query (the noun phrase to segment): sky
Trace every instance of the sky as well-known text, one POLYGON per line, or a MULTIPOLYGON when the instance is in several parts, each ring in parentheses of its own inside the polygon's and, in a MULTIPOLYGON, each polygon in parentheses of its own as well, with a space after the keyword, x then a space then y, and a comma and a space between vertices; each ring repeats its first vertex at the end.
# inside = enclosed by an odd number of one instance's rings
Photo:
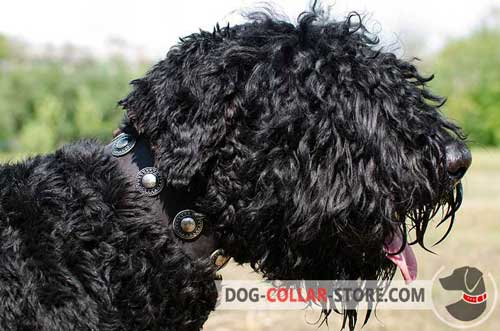
MULTIPOLYGON (((264 3, 250 0, 185 0, 181 1, 165 0, 30 0, 0 0, 0 32, 37 46, 48 44, 58 46, 70 43, 85 48, 96 54, 104 54, 126 44, 128 55, 161 58, 176 41, 180 37, 198 31, 199 28, 211 30, 216 22, 236 24, 243 22, 239 12, 246 9, 255 8, 264 3)), ((333 5, 333 17, 343 17, 349 12, 354 10, 369 16, 368 27, 379 32, 385 43, 398 43, 404 45, 406 40, 419 40, 424 43, 422 52, 439 50, 448 38, 456 38, 470 33, 481 23, 481 19, 495 6, 500 9, 500 0, 335 0, 323 0, 324 5, 333 5)), ((273 4, 293 20, 307 7, 309 0, 272 0, 273 4)))

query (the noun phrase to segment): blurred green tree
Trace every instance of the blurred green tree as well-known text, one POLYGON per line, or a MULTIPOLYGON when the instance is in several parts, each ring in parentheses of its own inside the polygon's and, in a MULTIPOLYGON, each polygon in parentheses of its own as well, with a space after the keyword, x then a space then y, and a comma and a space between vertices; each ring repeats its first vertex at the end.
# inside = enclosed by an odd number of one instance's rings
POLYGON ((105 59, 92 58, 72 47, 70 52, 63 48, 61 54, 39 55, 31 55, 22 47, 13 46, 13 42, 0 35, 0 152, 15 153, 34 153, 51 151, 63 143, 85 137, 89 137, 105 140, 109 139, 112 131, 118 124, 123 114, 116 106, 117 101, 127 94, 129 81, 142 74, 147 66, 130 63, 118 56, 105 59), (9 52, 10 48, 15 50, 15 56, 9 52))
MULTIPOLYGON (((31 54, 29 46, 12 40, 0 34, 0 153, 19 154, 51 151, 63 143, 83 137, 91 137, 106 141, 122 117, 122 113, 116 106, 116 102, 128 92, 130 80, 143 74, 150 63, 132 63, 119 56, 104 59, 91 56, 71 45, 58 49, 51 49, 50 55, 31 54)), ((467 37, 451 41, 435 56, 434 60, 422 65, 436 73, 432 88, 449 99, 443 111, 461 125, 474 144, 500 146, 500 11, 492 10, 482 27, 467 37)))
POLYGON ((7 58, 9 53, 8 41, 6 37, 1 34, 0 35, 0 60, 3 60, 7 58))
POLYGON ((471 143, 483 146, 500 146, 500 29, 497 23, 500 22, 500 15, 489 17, 488 24, 483 26, 468 37, 452 41, 438 54, 432 66, 432 70, 437 74, 433 84, 439 94, 444 95, 448 98, 445 108, 446 114, 457 121, 468 135, 471 143))

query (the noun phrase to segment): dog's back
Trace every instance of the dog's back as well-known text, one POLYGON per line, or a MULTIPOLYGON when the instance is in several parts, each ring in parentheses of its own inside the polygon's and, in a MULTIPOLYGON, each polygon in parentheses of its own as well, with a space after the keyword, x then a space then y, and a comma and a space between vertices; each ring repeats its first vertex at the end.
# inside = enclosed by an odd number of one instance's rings
POLYGON ((109 309, 113 307, 109 289, 109 264, 113 259, 113 247, 106 240, 115 229, 117 216, 113 208, 120 204, 118 192, 123 189, 113 175, 113 164, 105 158, 97 144, 87 142, 66 147, 54 154, 32 158, 20 163, 3 166, 0 175, 0 299, 0 330, 29 330, 95 329, 103 313, 110 316, 118 312, 109 309), (111 260, 106 260, 106 253, 111 260))
MULTIPOLYGON (((182 325, 193 323, 189 310, 175 313, 177 319, 172 318, 178 300, 191 300, 203 298, 209 292, 203 283, 184 295, 178 293, 179 289, 172 284, 179 284, 179 267, 185 264, 201 277, 203 273, 170 242, 162 225, 149 215, 144 203, 118 169, 112 158, 105 153, 103 146, 87 141, 65 147, 53 154, 31 158, 23 162, 0 166, 0 330, 107 330, 182 329, 182 325)), ((201 314, 208 314, 211 306, 201 301, 192 308, 203 307, 201 314)))

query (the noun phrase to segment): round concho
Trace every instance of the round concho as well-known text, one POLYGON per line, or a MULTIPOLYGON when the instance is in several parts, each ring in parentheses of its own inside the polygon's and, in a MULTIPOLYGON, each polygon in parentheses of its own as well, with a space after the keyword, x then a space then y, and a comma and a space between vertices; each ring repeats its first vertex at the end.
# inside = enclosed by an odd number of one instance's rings
POLYGON ((152 167, 146 167, 139 171, 136 176, 136 186, 139 191, 144 194, 148 196, 155 196, 159 194, 162 190, 164 186, 164 181, 160 173, 156 168, 152 167))
POLYGON ((174 218, 173 223, 172 222, 174 233, 180 238, 186 240, 192 240, 198 237, 201 233, 203 229, 204 223, 204 216, 191 210, 183 210, 178 213, 174 218))
POLYGON ((136 141, 134 137, 130 135, 123 133, 122 133, 113 140, 112 147, 112 155, 116 157, 119 157, 124 155, 131 151, 135 145, 136 141))

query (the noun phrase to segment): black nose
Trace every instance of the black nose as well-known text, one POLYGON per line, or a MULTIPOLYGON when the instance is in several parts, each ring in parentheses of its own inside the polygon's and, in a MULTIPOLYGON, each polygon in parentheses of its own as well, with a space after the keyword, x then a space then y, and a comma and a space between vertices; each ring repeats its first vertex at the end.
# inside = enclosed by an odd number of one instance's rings
POLYGON ((446 156, 446 163, 448 175, 455 180, 460 180, 465 174, 467 170, 470 166, 472 161, 471 151, 467 148, 465 144, 459 141, 454 141, 447 144, 445 148, 446 156))

